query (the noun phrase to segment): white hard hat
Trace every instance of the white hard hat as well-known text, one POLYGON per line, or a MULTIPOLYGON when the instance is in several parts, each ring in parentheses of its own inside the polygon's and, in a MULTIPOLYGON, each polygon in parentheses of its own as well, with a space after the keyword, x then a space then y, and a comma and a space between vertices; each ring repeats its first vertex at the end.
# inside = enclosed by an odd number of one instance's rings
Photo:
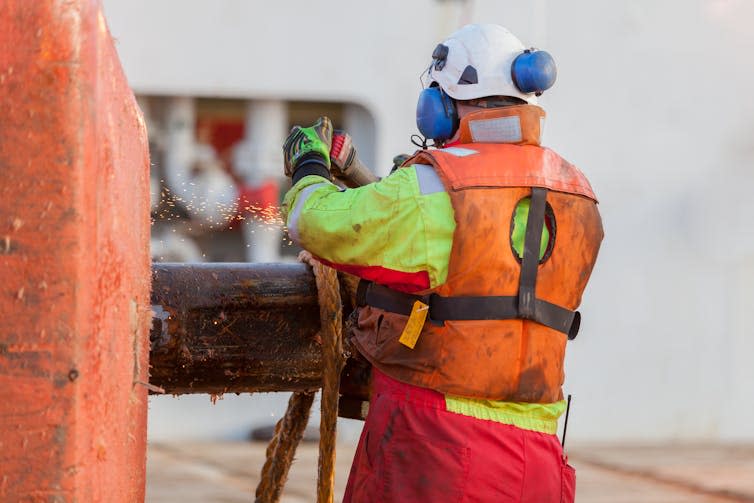
POLYGON ((438 84, 446 94, 457 100, 467 100, 489 96, 510 96, 522 99, 531 104, 537 104, 536 93, 522 93, 513 81, 512 66, 515 59, 526 50, 522 42, 505 28, 494 24, 473 24, 465 26, 452 34, 443 42, 436 47, 433 56, 433 62, 429 69, 430 80, 438 84))

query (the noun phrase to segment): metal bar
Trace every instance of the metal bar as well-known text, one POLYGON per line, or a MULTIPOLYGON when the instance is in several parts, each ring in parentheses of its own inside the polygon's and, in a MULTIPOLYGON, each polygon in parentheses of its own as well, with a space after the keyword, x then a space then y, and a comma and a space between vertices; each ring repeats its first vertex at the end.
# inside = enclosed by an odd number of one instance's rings
POLYGON ((316 285, 311 271, 303 264, 258 264, 236 263, 210 264, 161 264, 153 264, 152 300, 154 316, 150 337, 150 383, 172 394, 313 390, 320 387, 322 371, 321 348, 315 338, 320 326, 316 285))

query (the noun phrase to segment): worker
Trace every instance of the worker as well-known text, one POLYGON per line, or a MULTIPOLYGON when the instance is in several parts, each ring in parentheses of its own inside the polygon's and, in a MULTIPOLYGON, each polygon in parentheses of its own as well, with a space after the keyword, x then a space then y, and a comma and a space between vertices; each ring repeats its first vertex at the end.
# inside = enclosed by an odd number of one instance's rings
POLYGON ((422 148, 386 178, 359 188, 341 189, 331 181, 329 152, 333 125, 324 117, 311 128, 294 127, 284 146, 286 173, 294 182, 283 203, 291 238, 323 263, 363 278, 359 288, 360 312, 352 343, 374 368, 370 406, 347 485, 345 502, 560 502, 574 499, 575 476, 556 435, 558 419, 565 411, 562 389, 565 345, 578 331, 581 316, 575 311, 595 263, 603 232, 594 194, 584 174, 552 150, 539 146, 545 115, 536 98, 554 83, 557 68, 547 52, 528 49, 505 28, 495 25, 467 25, 435 47, 417 108, 417 127, 436 148, 422 148))

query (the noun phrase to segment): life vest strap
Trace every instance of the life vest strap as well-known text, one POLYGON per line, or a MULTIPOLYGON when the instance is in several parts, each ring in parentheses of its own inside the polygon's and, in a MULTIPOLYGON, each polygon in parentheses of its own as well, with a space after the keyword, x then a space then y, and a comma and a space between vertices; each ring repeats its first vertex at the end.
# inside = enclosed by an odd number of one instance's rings
POLYGON ((532 314, 524 317, 519 309, 519 300, 517 296, 464 296, 444 297, 437 294, 415 295, 397 291, 369 281, 361 280, 357 292, 357 304, 361 306, 368 305, 387 311, 407 316, 410 314, 415 301, 421 301, 429 306, 428 318, 432 323, 441 324, 447 321, 529 319, 565 334, 572 340, 576 337, 580 323, 580 315, 578 311, 573 311, 537 298, 532 301, 532 314))
POLYGON ((518 306, 518 312, 523 319, 534 319, 536 296, 536 284, 538 272, 541 240, 544 223, 546 207, 547 189, 536 187, 532 187, 524 244, 524 251, 521 263, 521 269, 519 279, 518 306))

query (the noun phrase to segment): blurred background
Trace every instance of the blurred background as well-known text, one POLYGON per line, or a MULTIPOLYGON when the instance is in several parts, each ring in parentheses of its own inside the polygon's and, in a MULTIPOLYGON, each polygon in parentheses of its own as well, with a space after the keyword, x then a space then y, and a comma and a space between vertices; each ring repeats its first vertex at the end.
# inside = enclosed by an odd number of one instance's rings
MULTIPOLYGON (((471 21, 504 24, 526 44, 551 51, 558 64, 558 83, 540 99, 548 115, 543 142, 585 171, 599 198, 606 234, 599 260, 581 308, 584 319, 579 337, 568 348, 565 392, 574 395, 568 430, 569 442, 638 445, 676 443, 754 443, 754 197, 754 102, 749 93, 754 87, 754 3, 749 0, 685 0, 608 2, 597 0, 458 0, 274 2, 235 0, 104 0, 105 12, 128 78, 147 119, 153 163, 153 256, 155 261, 291 261, 297 252, 283 235, 276 209, 286 189, 280 146, 292 124, 308 124, 323 114, 351 133, 363 160, 380 175, 388 173, 393 155, 415 150, 409 139, 415 131, 415 103, 421 88, 419 76, 429 64, 434 46, 455 29, 471 21)), ((279 395, 225 396, 212 407, 207 396, 151 397, 148 438, 155 442, 188 439, 239 440, 247 437, 251 429, 273 423, 284 411, 286 397, 279 395)), ((341 440, 355 441, 361 425, 354 423, 341 427, 341 440)))

